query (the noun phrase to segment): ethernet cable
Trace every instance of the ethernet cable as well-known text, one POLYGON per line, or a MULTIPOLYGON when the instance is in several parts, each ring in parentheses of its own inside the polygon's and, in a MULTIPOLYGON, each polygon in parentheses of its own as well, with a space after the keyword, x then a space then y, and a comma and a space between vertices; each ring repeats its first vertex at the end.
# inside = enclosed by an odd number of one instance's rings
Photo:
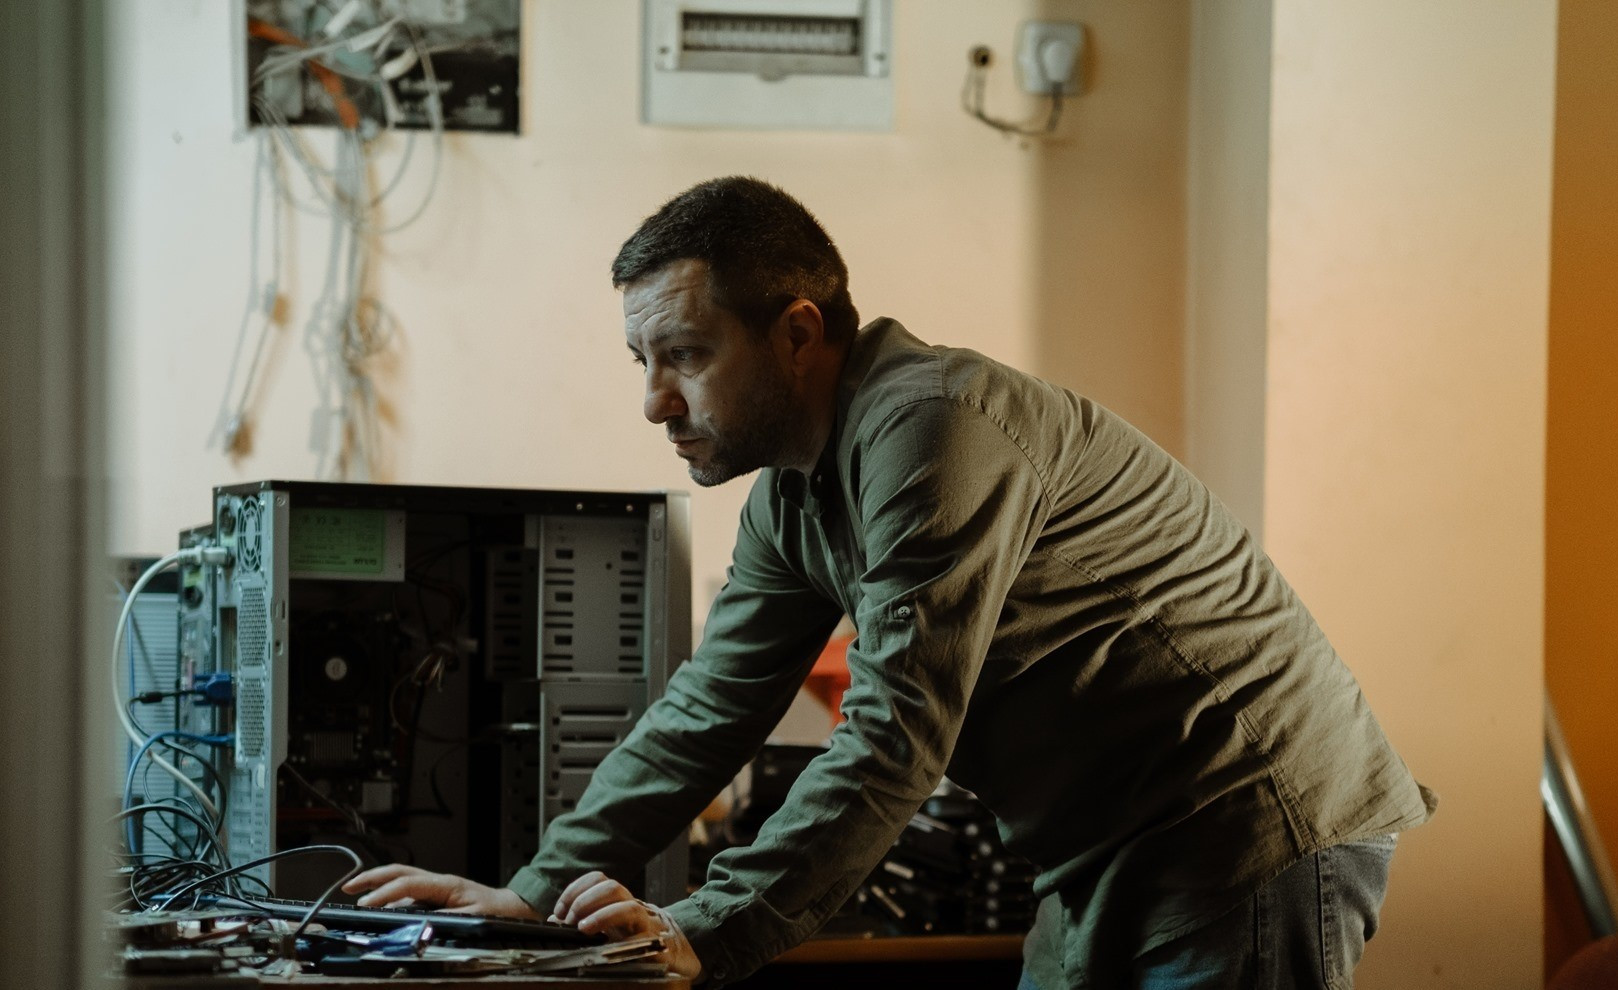
MULTIPOLYGON (((198 761, 211 774, 222 790, 223 783, 216 770, 199 755, 170 741, 175 739, 213 746, 226 746, 232 744, 234 737, 227 735, 202 735, 176 730, 166 730, 155 733, 147 738, 130 763, 126 773, 122 806, 127 809, 135 805, 134 792, 138 769, 144 759, 156 757, 151 747, 157 744, 164 743, 177 751, 198 761)), ((128 822, 127 833, 131 853, 135 848, 136 827, 132 820, 128 822)))

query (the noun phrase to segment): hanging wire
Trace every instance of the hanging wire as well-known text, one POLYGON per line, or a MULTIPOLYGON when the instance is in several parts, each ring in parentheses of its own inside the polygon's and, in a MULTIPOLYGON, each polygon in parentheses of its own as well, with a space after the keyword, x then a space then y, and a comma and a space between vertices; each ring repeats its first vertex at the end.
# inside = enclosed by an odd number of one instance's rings
POLYGON ((273 44, 251 76, 252 106, 261 125, 259 166, 256 170, 250 293, 215 434, 227 450, 242 452, 250 426, 249 409, 279 302, 282 243, 278 213, 272 228, 272 275, 267 285, 258 281, 259 182, 268 175, 282 201, 302 213, 329 219, 332 231, 322 286, 305 325, 304 346, 314 372, 318 402, 310 435, 319 477, 368 481, 378 473, 382 446, 381 403, 374 375, 377 361, 386 354, 397 332, 397 320, 367 288, 378 238, 407 228, 423 215, 436 194, 443 159, 444 114, 432 53, 461 45, 428 46, 416 25, 398 16, 364 26, 314 45, 280 27, 250 18, 250 33, 273 44), (426 84, 424 101, 433 152, 425 192, 399 222, 381 226, 375 220, 384 202, 398 190, 413 159, 416 135, 407 134, 397 165, 385 183, 372 182, 378 140, 397 123, 391 78, 419 65, 426 84), (321 84, 339 121, 330 165, 324 163, 266 92, 267 83, 285 74, 306 71, 321 84), (346 86, 373 87, 387 112, 387 129, 361 118, 346 86), (357 69, 340 57, 355 51, 368 52, 373 69, 357 69), (245 353, 253 355, 239 387, 235 375, 245 353), (303 179, 297 190, 287 176, 287 161, 303 179), (257 327, 250 350, 247 344, 251 327, 257 327))
POLYGON ((280 296, 282 251, 281 236, 281 213, 278 202, 272 201, 270 207, 270 274, 267 281, 260 278, 261 212, 264 208, 264 190, 266 174, 278 188, 282 180, 272 172, 280 167, 280 161, 269 141, 261 139, 258 144, 254 173, 249 256, 249 289, 214 434, 224 450, 242 454, 249 439, 247 432, 248 410, 272 327, 277 322, 280 296), (236 381, 244 350, 252 355, 239 389, 236 381), (252 347, 247 347, 250 330, 254 330, 252 347))
POLYGON ((1034 122, 1016 123, 1002 120, 988 115, 985 109, 985 96, 987 72, 992 57, 986 47, 978 46, 968 52, 968 69, 961 95, 961 106, 969 116, 1005 134, 1028 137, 1044 137, 1055 132, 1060 121, 1063 104, 1063 87, 1061 83, 1054 84, 1046 96, 1048 109, 1043 125, 1035 126, 1034 122))

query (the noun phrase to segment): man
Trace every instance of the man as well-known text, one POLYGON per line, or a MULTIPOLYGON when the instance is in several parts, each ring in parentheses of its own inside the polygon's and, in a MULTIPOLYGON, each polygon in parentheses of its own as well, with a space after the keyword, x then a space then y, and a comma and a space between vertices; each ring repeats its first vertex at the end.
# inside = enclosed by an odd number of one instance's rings
POLYGON ((728 582, 712 607, 701 646, 627 740, 601 765, 577 810, 551 825, 533 862, 501 890, 392 866, 352 881, 371 904, 409 898, 471 909, 552 917, 619 937, 664 930, 677 937, 677 968, 723 985, 813 933, 867 875, 946 772, 996 813, 1006 847, 1035 863, 1042 911, 1026 948, 1025 986, 1345 986, 1377 919, 1395 834, 1427 819, 1433 804, 1386 742, 1351 676, 1268 559, 1204 486, 1146 438, 1097 404, 969 352, 926 345, 889 319, 859 329, 842 259, 818 222, 788 194, 751 178, 704 182, 665 204, 622 246, 612 272, 623 293, 628 347, 645 370, 645 417, 664 428, 697 483, 711 486, 762 468, 743 512, 728 582), (619 883, 667 844, 756 751, 786 708, 831 629, 845 612, 856 625, 843 721, 752 844, 716 856, 703 887, 665 910, 637 902, 619 883))

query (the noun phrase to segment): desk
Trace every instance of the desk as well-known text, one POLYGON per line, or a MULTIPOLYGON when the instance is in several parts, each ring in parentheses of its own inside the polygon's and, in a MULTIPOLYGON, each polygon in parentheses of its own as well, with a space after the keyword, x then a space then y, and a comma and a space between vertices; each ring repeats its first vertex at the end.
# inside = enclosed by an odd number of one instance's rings
POLYGON ((812 939, 782 954, 754 975, 733 985, 736 990, 809 990, 835 986, 839 990, 893 990, 916 986, 981 990, 1010 990, 1016 986, 1021 969, 1022 935, 933 935, 908 937, 832 938, 812 939))
POLYGON ((774 963, 934 962, 977 960, 1020 960, 1024 935, 932 935, 926 936, 812 939, 793 948, 775 959, 774 963))
POLYGON ((292 990, 691 990, 689 980, 675 976, 658 977, 503 976, 408 978, 403 979, 347 977, 301 974, 293 978, 259 977, 245 972, 224 975, 170 976, 151 975, 124 977, 124 985, 135 990, 191 990, 288 988, 292 990))
POLYGON ((626 977, 530 976, 442 977, 424 978, 376 978, 342 977, 302 974, 293 978, 262 978, 259 986, 269 988, 285 987, 306 990, 357 990, 362 987, 374 990, 691 990, 689 981, 681 977, 626 977))

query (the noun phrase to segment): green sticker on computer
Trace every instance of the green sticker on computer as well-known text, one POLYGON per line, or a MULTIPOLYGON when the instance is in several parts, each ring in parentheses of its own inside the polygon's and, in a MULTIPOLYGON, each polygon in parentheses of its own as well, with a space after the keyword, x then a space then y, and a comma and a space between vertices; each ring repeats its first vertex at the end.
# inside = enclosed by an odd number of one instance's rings
POLYGON ((386 561, 387 535, 386 531, 387 511, 378 509, 294 508, 290 514, 289 565, 293 572, 345 575, 382 575, 386 561))

